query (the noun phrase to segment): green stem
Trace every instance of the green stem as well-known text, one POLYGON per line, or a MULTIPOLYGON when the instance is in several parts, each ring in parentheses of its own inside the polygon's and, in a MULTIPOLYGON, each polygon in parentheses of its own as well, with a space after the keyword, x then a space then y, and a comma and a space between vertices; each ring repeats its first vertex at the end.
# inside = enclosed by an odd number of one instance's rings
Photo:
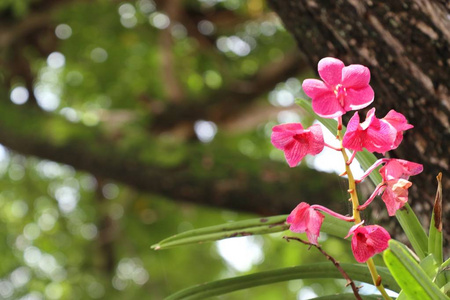
MULTIPOLYGON (((341 147, 341 152, 343 156, 345 163, 345 167, 346 173, 348 177, 349 187, 348 192, 350 195, 350 201, 352 202, 353 216, 355 224, 361 223, 361 218, 360 213, 358 209, 359 205, 359 201, 356 189, 356 183, 354 177, 350 168, 349 159, 345 149, 342 144, 343 139, 342 134, 342 126, 338 126, 342 123, 342 121, 338 121, 338 125, 337 137, 339 139, 341 147)), ((378 273, 371 257, 366 263, 370 272, 373 282, 377 289, 378 289, 385 300, 391 299, 385 290, 385 289, 381 282, 381 277, 378 273)))

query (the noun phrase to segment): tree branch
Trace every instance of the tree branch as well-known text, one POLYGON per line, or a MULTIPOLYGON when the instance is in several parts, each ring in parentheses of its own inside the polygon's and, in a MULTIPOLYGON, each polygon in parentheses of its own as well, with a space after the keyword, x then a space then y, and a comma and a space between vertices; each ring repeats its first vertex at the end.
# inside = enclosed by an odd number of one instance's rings
POLYGON ((226 122, 233 118, 256 101, 259 96, 263 95, 273 89, 276 84, 296 75, 306 68, 302 58, 298 53, 293 52, 285 55, 282 61, 276 61, 269 64, 263 68, 252 77, 244 81, 236 81, 226 88, 218 91, 206 97, 206 99, 198 99, 194 101, 185 100, 182 104, 169 104, 160 114, 156 114, 153 120, 152 129, 157 132, 169 130, 181 122, 188 122, 192 123, 200 119, 209 120, 213 121, 217 123, 226 122))
MULTIPOLYGON (((265 160, 253 161, 244 155, 210 145, 206 146, 199 145, 188 148, 182 161, 175 166, 168 167, 159 162, 162 158, 174 155, 171 151, 156 149, 157 141, 144 133, 134 141, 126 140, 117 135, 111 137, 98 127, 87 127, 83 125, 70 123, 61 117, 25 107, 6 104, 4 100, 0 105, 0 143, 11 149, 27 155, 32 155, 73 166, 77 169, 87 171, 98 177, 112 179, 142 191, 161 195, 175 201, 186 201, 198 204, 269 215, 287 213, 301 201, 307 201, 327 206, 336 210, 348 209, 346 201, 338 201, 339 194, 333 192, 337 177, 331 174, 322 173, 306 168, 289 169, 286 165, 265 160), (250 163, 256 167, 244 168, 250 163)), ((172 148, 189 147, 184 145, 173 145, 172 148)))

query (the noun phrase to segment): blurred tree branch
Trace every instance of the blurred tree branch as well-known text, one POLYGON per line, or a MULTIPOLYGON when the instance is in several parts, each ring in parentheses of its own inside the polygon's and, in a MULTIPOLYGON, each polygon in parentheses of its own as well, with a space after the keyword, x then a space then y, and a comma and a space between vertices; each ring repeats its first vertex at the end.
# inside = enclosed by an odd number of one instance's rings
POLYGON ((127 148, 116 138, 111 138, 99 128, 94 128, 68 122, 64 118, 46 113, 33 108, 19 107, 1 102, 0 107, 0 140, 3 145, 24 154, 36 156, 71 165, 77 169, 87 171, 96 176, 113 179, 140 190, 160 195, 175 201, 186 201, 194 203, 267 215, 287 213, 300 201, 310 201, 340 209, 348 204, 337 200, 338 196, 333 193, 332 185, 338 180, 335 175, 318 172, 307 168, 297 169, 289 169, 286 165, 265 160, 254 162, 249 158, 241 154, 225 151, 221 153, 192 149, 187 160, 177 166, 165 167, 145 158, 151 155, 152 144, 157 141, 144 137, 132 147, 127 148), (251 171, 243 166, 254 164, 251 171), (42 128, 37 132, 35 128, 42 128))

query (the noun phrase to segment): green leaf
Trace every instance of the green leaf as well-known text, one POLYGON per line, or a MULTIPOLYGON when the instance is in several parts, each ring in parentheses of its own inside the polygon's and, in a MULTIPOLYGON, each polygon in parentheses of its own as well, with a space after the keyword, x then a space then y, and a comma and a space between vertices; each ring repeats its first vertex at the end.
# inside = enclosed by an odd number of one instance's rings
POLYGON ((289 227, 285 222, 287 215, 279 215, 281 216, 276 216, 264 218, 260 218, 228 223, 187 231, 173 236, 163 240, 157 244, 151 246, 151 248, 156 250, 165 249, 177 246, 189 244, 206 242, 219 240, 222 239, 234 237, 279 232, 287 230, 289 227))
POLYGON ((408 299, 419 299, 423 300, 428 299, 433 300, 448 299, 431 280, 430 280, 425 272, 411 255, 407 247, 399 242, 391 239, 389 242, 389 248, 383 253, 384 260, 392 275, 396 280, 402 289, 408 299))
POLYGON ((429 254, 428 256, 421 260, 419 264, 420 266, 431 280, 435 280, 433 279, 435 278, 439 268, 439 265, 437 264, 433 254, 429 254))
MULTIPOLYGON (((414 212, 412 210, 408 203, 406 203, 403 209, 397 211, 396 216, 417 255, 422 259, 427 255, 428 249, 428 238, 423 228, 414 212)), ((295 102, 322 123, 328 130, 334 134, 336 133, 337 123, 334 119, 325 119, 317 115, 313 110, 309 101, 303 99, 299 99, 295 102)), ((377 159, 374 154, 364 150, 356 154, 356 158, 364 170, 366 170, 375 163, 377 159)), ((379 172, 374 171, 368 176, 376 186, 382 182, 382 178, 379 172)), ((345 128, 343 125, 343 132, 345 132, 345 128)))
POLYGON ((420 223, 417 217, 407 202, 401 210, 397 210, 396 217, 409 240, 415 252, 421 260, 427 256, 428 249, 428 238, 426 234, 424 229, 420 223))
MULTIPOLYGON (((186 299, 203 299, 208 297, 220 295, 243 289, 274 283, 296 279, 317 278, 329 278, 342 279, 342 276, 335 266, 329 262, 324 262, 274 270, 256 273, 207 283, 188 288, 169 296, 166 300, 186 299)), ((371 283, 372 279, 368 271, 367 267, 361 264, 356 264, 342 263, 340 264, 352 280, 371 283)), ((387 268, 380 267, 376 268, 383 279, 383 283, 387 288, 399 292, 399 287, 389 272, 387 268)))
MULTIPOLYGON (((287 215, 280 215, 271 217, 254 219, 235 222, 198 229, 188 231, 168 238, 150 247, 156 250, 171 248, 183 245, 208 242, 229 238, 242 236, 257 235, 280 232, 288 229, 290 227, 285 222, 287 215)), ((347 234, 352 224, 325 214, 325 218, 321 228, 321 231, 334 236, 343 237, 347 234)))
POLYGON ((436 260, 440 264, 443 260, 443 244, 442 221, 442 185, 441 181, 442 177, 442 172, 437 177, 438 185, 430 224, 428 246, 428 252, 433 254, 436 260))

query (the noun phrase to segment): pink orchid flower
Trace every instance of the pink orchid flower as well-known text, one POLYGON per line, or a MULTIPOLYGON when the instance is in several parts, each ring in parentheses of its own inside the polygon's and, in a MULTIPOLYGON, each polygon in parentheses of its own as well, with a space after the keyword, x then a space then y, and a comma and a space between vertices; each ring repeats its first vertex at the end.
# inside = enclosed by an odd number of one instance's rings
POLYGON ((349 121, 346 132, 343 139, 343 147, 356 151, 361 151, 364 147, 370 152, 374 152, 383 153, 398 147, 403 137, 403 131, 412 128, 413 126, 407 123, 406 119, 403 115, 392 110, 382 119, 378 119, 375 115, 375 108, 372 108, 367 112, 366 119, 363 123, 359 123, 360 119, 357 111, 349 121))
POLYGON ((388 113, 382 120, 388 123, 392 126, 394 127, 397 132, 397 135, 393 145, 393 149, 397 148, 399 144, 400 144, 403 138, 403 131, 413 128, 414 126, 410 124, 408 124, 406 119, 404 115, 395 111, 396 110, 390 110, 388 113))
POLYGON ((417 175, 423 171, 423 165, 400 159, 391 159, 380 169, 380 173, 383 179, 383 183, 385 184, 385 190, 382 196, 382 200, 385 202, 389 216, 394 216, 397 210, 403 207, 408 200, 408 189, 413 185, 408 180, 410 176, 417 175))
POLYGON ((377 186, 372 194, 364 204, 358 207, 359 211, 365 209, 374 199, 378 195, 383 193, 382 198, 387 208, 389 216, 394 216, 397 210, 403 207, 408 200, 408 189, 413 185, 408 180, 410 176, 417 175, 423 171, 423 165, 400 159, 380 159, 366 171, 360 180, 366 177, 377 167, 382 163, 386 163, 380 170, 380 174, 382 177, 382 183, 377 186))
POLYGON ((323 81, 315 79, 305 79, 302 85, 304 91, 308 96, 312 98, 312 106, 314 111, 320 116, 327 118, 334 118, 339 117, 346 113, 347 111, 361 109, 368 106, 374 100, 374 90, 369 86, 370 76, 370 72, 368 68, 362 65, 356 64, 345 66, 343 62, 335 58, 327 57, 320 60, 318 64, 318 73, 323 81))
POLYGON ((290 214, 287 218, 286 222, 291 225, 290 230, 297 233, 304 233, 306 232, 309 242, 316 245, 318 244, 317 240, 319 235, 321 226, 323 222, 324 215, 318 212, 308 204, 302 201, 290 214))
POLYGON ((344 238, 347 238, 353 234, 352 241, 351 240, 352 251, 356 260, 361 263, 363 263, 376 254, 382 252, 388 248, 388 242, 391 238, 388 232, 383 228, 377 225, 362 226, 362 222, 355 225, 350 229, 348 235, 344 238))
POLYGON ((321 126, 318 124, 313 125, 307 129, 303 129, 303 126, 299 123, 288 123, 274 126, 272 130, 271 141, 275 147, 284 151, 285 157, 290 167, 294 167, 308 154, 315 155, 321 152, 324 147, 324 141, 321 126))

